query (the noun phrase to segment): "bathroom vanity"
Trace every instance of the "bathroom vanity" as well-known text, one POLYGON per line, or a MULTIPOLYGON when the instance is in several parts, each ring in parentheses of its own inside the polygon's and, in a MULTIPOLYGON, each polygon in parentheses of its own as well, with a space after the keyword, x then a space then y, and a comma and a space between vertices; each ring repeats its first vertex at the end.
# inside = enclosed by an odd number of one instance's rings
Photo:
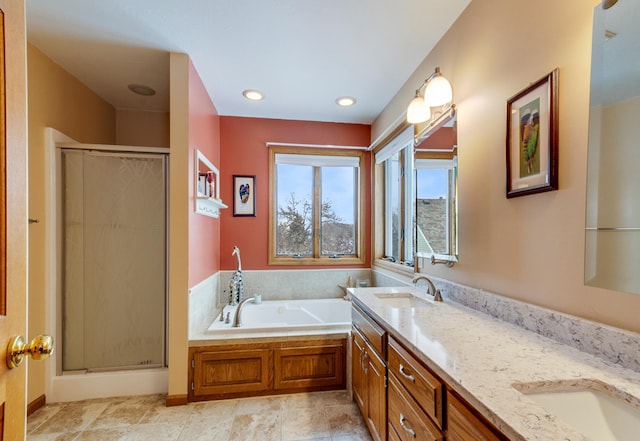
MULTIPOLYGON (((606 439, 587 431, 576 422, 536 400, 536 395, 542 392, 560 395, 568 391, 597 391, 615 402, 619 413, 627 412, 640 416, 640 373, 604 360, 447 299, 443 302, 434 302, 420 289, 413 287, 397 288, 349 288, 352 298, 353 392, 374 440, 450 440, 457 441, 536 440, 540 441, 606 439)), ((579 421, 595 421, 597 416, 586 410, 578 412, 579 421)), ((631 419, 630 426, 637 428, 637 420, 631 419)), ((554 313, 557 323, 565 319, 554 313)), ((520 316, 521 322, 531 318, 520 316)))
MULTIPOLYGON (((392 327, 380 325, 364 311, 367 306, 355 298, 352 310, 352 346, 353 396, 364 417, 373 439, 377 441, 392 440, 436 441, 445 439, 445 414, 448 433, 446 439, 460 441, 480 440, 495 441, 508 439, 487 421, 474 409, 455 394, 454 390, 436 375, 413 353, 397 341, 392 327)), ((409 301, 408 297, 400 297, 409 301)))

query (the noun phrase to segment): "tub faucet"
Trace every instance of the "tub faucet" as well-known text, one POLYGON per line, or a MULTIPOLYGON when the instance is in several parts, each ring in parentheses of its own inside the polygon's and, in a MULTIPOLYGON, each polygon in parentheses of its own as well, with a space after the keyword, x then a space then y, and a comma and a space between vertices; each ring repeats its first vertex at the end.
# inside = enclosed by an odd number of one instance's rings
POLYGON ((253 297, 242 300, 239 304, 237 308, 235 314, 232 327, 241 327, 242 325, 242 318, 241 316, 242 310, 245 304, 249 301, 253 301, 253 297))
POLYGON ((428 286, 427 293, 434 297, 434 301, 438 302, 442 302, 443 300, 440 290, 436 288, 434 284, 427 276, 423 275, 418 275, 413 278, 412 283, 415 284, 420 280, 425 280, 428 286))

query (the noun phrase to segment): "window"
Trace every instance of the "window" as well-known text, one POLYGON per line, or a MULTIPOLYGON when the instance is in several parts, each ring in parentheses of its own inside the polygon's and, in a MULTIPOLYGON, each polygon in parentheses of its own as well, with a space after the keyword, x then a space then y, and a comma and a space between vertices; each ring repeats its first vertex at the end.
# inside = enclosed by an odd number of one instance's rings
POLYGON ((362 232, 360 216, 364 199, 361 193, 364 189, 363 176, 360 169, 364 156, 364 152, 352 150, 270 146, 270 197, 269 264, 359 264, 364 262, 362 251, 362 232))
POLYGON ((413 245, 413 227, 415 198, 413 168, 413 127, 411 126, 404 131, 376 153, 376 163, 384 165, 385 186, 384 197, 385 216, 384 231, 384 258, 391 261, 403 263, 409 266, 413 265, 414 254, 413 245))
POLYGON ((422 159, 419 154, 415 161, 416 177, 416 250, 419 254, 434 255, 452 255, 457 253, 451 236, 455 231, 455 215, 454 211, 457 159, 422 159))

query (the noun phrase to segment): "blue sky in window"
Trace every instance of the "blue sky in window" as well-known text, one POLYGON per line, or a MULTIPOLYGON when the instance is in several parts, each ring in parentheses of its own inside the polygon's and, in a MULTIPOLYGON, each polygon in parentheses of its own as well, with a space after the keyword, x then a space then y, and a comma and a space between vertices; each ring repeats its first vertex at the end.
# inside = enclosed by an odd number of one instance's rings
MULTIPOLYGON (((336 214, 346 223, 354 223, 354 171, 352 167, 324 167, 322 189, 324 200, 330 200, 336 214)), ((311 202, 313 190, 312 184, 313 176, 313 170, 311 166, 279 164, 277 170, 277 198, 278 208, 286 206, 293 192, 297 200, 307 200, 311 202)))
POLYGON ((428 199, 447 198, 448 192, 448 170, 444 169, 419 169, 417 172, 417 199, 428 199))

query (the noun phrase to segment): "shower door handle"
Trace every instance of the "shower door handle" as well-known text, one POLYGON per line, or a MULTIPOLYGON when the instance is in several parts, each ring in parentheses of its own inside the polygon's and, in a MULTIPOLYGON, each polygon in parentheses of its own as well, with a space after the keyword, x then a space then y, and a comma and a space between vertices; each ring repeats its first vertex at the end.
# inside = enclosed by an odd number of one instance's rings
POLYGON ((33 360, 43 360, 49 357, 54 352, 54 341, 52 337, 48 335, 42 335, 35 337, 28 345, 22 335, 17 335, 10 339, 7 348, 6 363, 8 368, 12 369, 21 365, 26 355, 30 355, 33 360))

